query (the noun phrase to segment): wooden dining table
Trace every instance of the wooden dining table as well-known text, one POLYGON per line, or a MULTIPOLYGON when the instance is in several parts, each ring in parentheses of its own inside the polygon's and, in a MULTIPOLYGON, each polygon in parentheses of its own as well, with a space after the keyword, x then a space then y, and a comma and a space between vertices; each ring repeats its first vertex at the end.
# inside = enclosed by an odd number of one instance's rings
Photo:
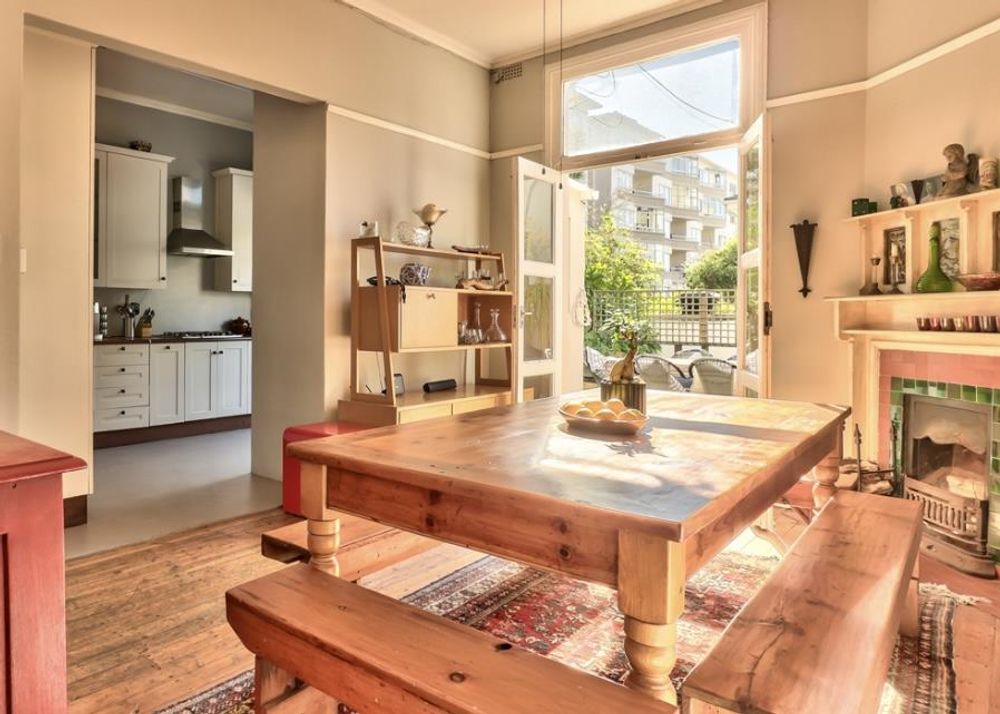
POLYGON ((625 684, 659 699, 677 703, 669 675, 676 660, 677 620, 683 611, 685 581, 781 498, 805 474, 815 467, 817 504, 832 493, 841 454, 843 425, 850 409, 833 405, 650 391, 647 402, 648 425, 637 435, 607 435, 570 428, 557 411, 560 400, 596 397, 596 391, 533 402, 289 445, 289 453, 303 462, 301 488, 312 565, 336 575, 339 528, 336 511, 348 512, 429 537, 616 588, 625 631, 624 647, 630 666, 625 684))

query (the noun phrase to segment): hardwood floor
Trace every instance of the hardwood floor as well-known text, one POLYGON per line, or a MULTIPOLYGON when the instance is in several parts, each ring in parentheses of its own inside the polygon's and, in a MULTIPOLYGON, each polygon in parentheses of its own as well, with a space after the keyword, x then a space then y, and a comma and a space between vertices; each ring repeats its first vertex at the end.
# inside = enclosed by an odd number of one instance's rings
MULTIPOLYGON (((222 594, 229 587, 284 567, 259 555, 259 533, 296 520, 276 510, 228 521, 145 543, 70 561, 67 565, 67 590, 70 712, 77 714, 147 713, 181 700, 252 667, 252 659, 226 624, 222 594)), ((922 560, 922 581, 946 584, 952 591, 990 598, 991 602, 959 607, 954 627, 959 714, 1000 714, 1000 582, 966 577, 932 561, 922 560)), ((363 584, 397 598, 403 596, 480 557, 472 551, 444 545, 364 579, 363 584)), ((746 531, 733 546, 746 552, 765 552, 772 546, 746 531)), ((800 525, 784 513, 778 517, 777 530, 786 541, 794 538, 800 525)))

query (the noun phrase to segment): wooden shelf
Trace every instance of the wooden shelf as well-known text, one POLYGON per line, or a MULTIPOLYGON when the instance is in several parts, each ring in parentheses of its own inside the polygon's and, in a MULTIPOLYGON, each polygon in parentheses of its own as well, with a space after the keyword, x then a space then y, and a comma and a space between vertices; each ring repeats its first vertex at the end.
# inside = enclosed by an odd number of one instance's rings
POLYGON ((844 329, 841 334, 846 337, 863 337, 877 339, 887 339, 915 343, 949 345, 968 345, 1000 347, 1000 333, 941 331, 895 330, 887 329, 844 329))
POLYGON ((395 253, 411 255, 417 255, 434 258, 491 261, 498 262, 502 260, 502 255, 466 253, 450 249, 427 248, 383 241, 380 246, 385 253, 395 253))
POLYGON ((952 207, 959 208, 960 204, 1000 198, 1000 189, 991 189, 939 200, 933 200, 915 205, 851 217, 844 219, 844 223, 858 223, 870 220, 897 216, 901 218, 907 213, 922 212, 952 207))
POLYGON ((893 295, 886 294, 869 296, 847 296, 827 297, 823 299, 832 302, 920 302, 957 301, 988 298, 993 297, 1000 300, 1000 291, 956 291, 943 293, 909 293, 893 295))
POLYGON ((433 404, 438 404, 458 402, 489 396, 494 396, 509 393, 512 388, 505 386, 471 385, 461 385, 455 390, 427 393, 421 391, 408 391, 397 397, 397 407, 403 409, 416 408, 433 404))
MULTIPOLYGON (((434 347, 408 348, 401 349, 395 352, 395 354, 407 354, 437 352, 464 351, 483 350, 502 348, 510 348, 513 346, 511 342, 491 342, 471 345, 461 345, 434 347)), ((380 352, 383 350, 358 350, 368 352, 380 352)))

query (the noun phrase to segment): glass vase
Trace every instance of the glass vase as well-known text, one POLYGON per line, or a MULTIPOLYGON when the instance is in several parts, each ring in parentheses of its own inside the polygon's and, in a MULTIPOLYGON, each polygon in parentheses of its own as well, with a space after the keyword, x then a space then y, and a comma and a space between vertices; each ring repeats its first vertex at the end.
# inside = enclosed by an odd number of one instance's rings
POLYGON ((941 232, 940 225, 935 222, 931 227, 930 234, 928 267, 914 285, 915 292, 922 293, 952 292, 954 288, 952 281, 943 271, 940 264, 940 240, 941 232))
POLYGON ((488 342, 507 342, 507 336, 500 326, 499 321, 500 310, 496 308, 490 309, 491 322, 490 326, 486 329, 485 337, 488 342))

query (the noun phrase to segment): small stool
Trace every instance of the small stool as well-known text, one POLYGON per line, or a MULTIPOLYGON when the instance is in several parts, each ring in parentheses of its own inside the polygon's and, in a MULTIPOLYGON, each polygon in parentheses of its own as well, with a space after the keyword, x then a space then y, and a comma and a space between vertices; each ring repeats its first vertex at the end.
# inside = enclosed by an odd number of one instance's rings
POLYGON ((299 460, 289 456, 287 452, 287 447, 290 443, 321 438, 363 430, 370 427, 343 422, 329 421, 288 427, 283 431, 282 500, 283 509, 288 513, 302 516, 301 508, 300 479, 300 464, 299 460))

